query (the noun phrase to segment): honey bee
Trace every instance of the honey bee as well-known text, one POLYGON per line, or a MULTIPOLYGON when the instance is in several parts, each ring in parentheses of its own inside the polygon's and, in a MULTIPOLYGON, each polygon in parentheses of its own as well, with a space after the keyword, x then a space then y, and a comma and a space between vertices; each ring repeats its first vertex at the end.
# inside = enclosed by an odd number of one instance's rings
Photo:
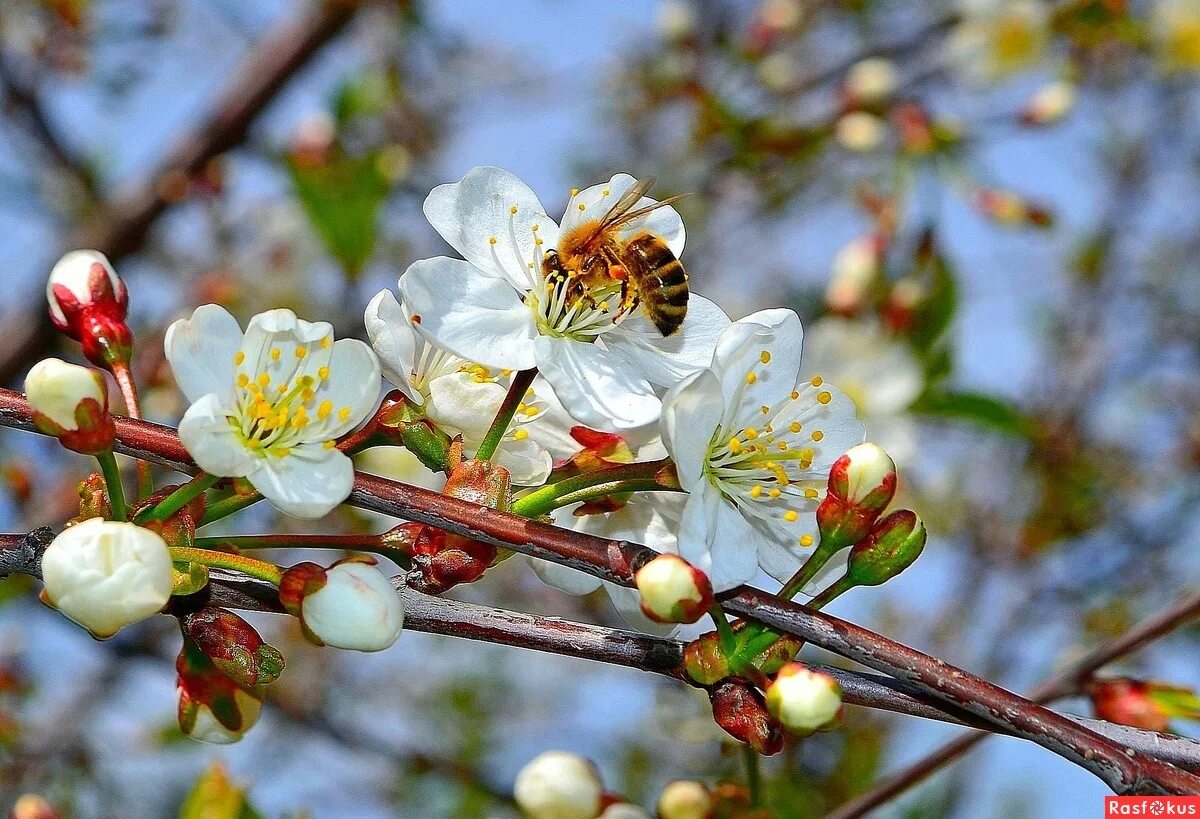
POLYGON ((622 227, 661 207, 667 206, 683 197, 675 196, 635 210, 636 205, 655 183, 653 177, 638 182, 624 194, 602 218, 579 225, 560 237, 557 249, 547 252, 542 261, 542 275, 565 277, 570 281, 568 295, 573 298, 590 299, 593 292, 605 290, 619 281, 623 309, 631 310, 640 305, 663 336, 670 336, 678 330, 686 315, 689 295, 687 275, 682 265, 661 237, 646 231, 639 232, 628 238, 621 236, 622 227))

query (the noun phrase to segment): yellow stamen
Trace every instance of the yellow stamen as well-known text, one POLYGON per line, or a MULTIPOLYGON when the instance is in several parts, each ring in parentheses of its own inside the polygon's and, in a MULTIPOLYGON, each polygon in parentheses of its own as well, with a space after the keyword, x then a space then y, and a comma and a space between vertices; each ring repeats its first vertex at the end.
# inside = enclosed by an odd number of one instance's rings
POLYGON ((799 538, 799 544, 803 547, 809 547, 813 544, 814 540, 812 536, 807 533, 799 538))
POLYGON ((817 394, 817 401, 824 405, 829 404, 832 399, 832 394, 827 391, 823 391, 817 394))
POLYGON ((295 350, 295 354, 296 358, 301 359, 305 358, 307 354, 307 348, 303 347, 297 347, 295 350))
POLYGON ((803 425, 799 422, 793 421, 789 426, 790 431, 793 433, 798 433, 802 431, 803 425))
POLYGON ((746 384, 753 385, 757 380, 757 375, 752 371, 746 374, 746 384))
POLYGON ((822 377, 818 376, 814 376, 810 382, 813 387, 820 387, 823 383, 822 377))
POLYGON ((244 362, 245 358, 244 352, 240 351, 235 354, 234 359, 235 366, 240 366, 244 362))
POLYGON ((323 420, 328 417, 332 410, 333 406, 332 402, 329 400, 325 400, 319 405, 317 413, 319 419, 323 420))
POLYGON ((795 510, 787 510, 784 515, 784 519, 789 522, 797 522, 799 515, 795 510))
POLYGON ((764 350, 760 354, 760 359, 761 363, 765 364, 769 363, 771 359, 771 355, 769 351, 764 350))
POLYGON ((278 348, 272 348, 270 352, 270 356, 273 361, 279 361, 281 357, 281 350, 278 348))
POLYGON ((528 436, 528 432, 523 429, 517 429, 513 434, 513 439, 518 441, 525 440, 528 436))
POLYGON ((822 440, 825 434, 820 430, 816 430, 811 433, 811 437, 813 441, 818 442, 822 440))
POLYGON ((739 454, 743 451, 742 442, 736 437, 734 437, 729 440, 728 445, 729 450, 734 454, 739 454))

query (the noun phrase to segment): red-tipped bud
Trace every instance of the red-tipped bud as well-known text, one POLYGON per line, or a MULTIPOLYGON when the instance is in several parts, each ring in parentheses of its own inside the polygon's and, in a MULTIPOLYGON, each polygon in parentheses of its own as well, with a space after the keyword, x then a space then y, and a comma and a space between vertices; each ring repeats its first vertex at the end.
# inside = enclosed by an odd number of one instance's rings
POLYGON ((42 432, 57 437, 66 448, 86 454, 94 455, 111 450, 115 439, 115 424, 109 412, 107 386, 99 371, 51 358, 38 362, 29 372, 25 381, 26 396, 33 411, 33 420, 42 432))
POLYGON ((926 529, 918 516, 910 510, 900 510, 890 514, 875 523, 868 537, 856 544, 851 551, 847 571, 849 581, 858 586, 871 586, 880 585, 903 571, 917 559, 923 550, 927 537, 926 529))
POLYGON ((782 750, 784 738, 783 726, 771 716, 766 707, 762 694, 750 686, 726 680, 711 690, 710 697, 715 722, 725 731, 739 741, 749 745, 758 753, 765 756, 772 755, 782 750))
POLYGON ((822 536, 822 548, 836 550, 857 542, 869 533, 872 525, 891 500, 896 490, 896 472, 894 462, 879 446, 865 442, 853 448, 839 458, 831 468, 827 494, 817 510, 817 523, 822 536))
POLYGON ((1192 689, 1161 683, 1124 678, 1095 679, 1088 687, 1088 693, 1092 700, 1095 715, 1101 719, 1146 730, 1165 732, 1169 730, 1169 722, 1171 718, 1200 719, 1200 699, 1192 689))
POLYGON ((765 699, 768 710, 789 732, 802 736, 806 736, 820 730, 827 730, 837 726, 842 703, 840 686, 833 677, 825 673, 812 670, 800 663, 793 662, 783 667, 769 686, 765 699))
POLYGON ((9 815, 9 819, 59 819, 60 815, 51 804, 42 796, 35 794, 26 794, 19 797, 13 805, 9 815))
POLYGON ((368 652, 389 648, 402 632, 404 617, 403 603, 387 577, 377 568, 371 558, 353 557, 335 563, 327 569, 311 562, 300 563, 286 570, 281 577, 279 599, 285 610, 299 618, 306 638, 315 644, 368 652))
POLYGON ((181 624, 184 635, 211 661, 220 672, 242 688, 250 689, 273 682, 281 674, 284 667, 284 658, 278 650, 266 643, 252 626, 234 613, 221 608, 205 608, 181 617, 181 624))
POLYGON ((81 343, 86 357, 97 366, 108 368, 119 362, 128 363, 132 352, 133 338, 125 319, 128 307, 128 294, 124 283, 103 254, 90 250, 77 250, 65 254, 51 271, 47 284, 47 296, 51 320, 60 331, 81 343))
POLYGON ((641 610, 648 618, 661 623, 693 623, 700 619, 713 605, 713 591, 707 576, 677 555, 665 554, 655 558, 639 569, 634 578, 641 597, 641 610))
POLYGON ((713 795, 704 784, 695 781, 677 780, 667 784, 660 795, 656 808, 659 819, 713 819, 715 806, 713 795))

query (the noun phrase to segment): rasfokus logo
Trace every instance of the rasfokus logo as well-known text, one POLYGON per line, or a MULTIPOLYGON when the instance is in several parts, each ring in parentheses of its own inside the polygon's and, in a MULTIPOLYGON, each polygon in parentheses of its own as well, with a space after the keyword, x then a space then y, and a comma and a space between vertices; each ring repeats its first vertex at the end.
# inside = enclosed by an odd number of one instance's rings
POLYGON ((1106 796, 1104 815, 1108 817, 1128 816, 1133 817, 1160 817, 1193 816, 1200 817, 1200 796, 1106 796))

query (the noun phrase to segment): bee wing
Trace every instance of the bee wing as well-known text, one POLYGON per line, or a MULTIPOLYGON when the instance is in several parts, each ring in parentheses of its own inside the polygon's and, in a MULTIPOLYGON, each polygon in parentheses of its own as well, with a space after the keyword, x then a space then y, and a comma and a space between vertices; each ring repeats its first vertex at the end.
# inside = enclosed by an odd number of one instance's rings
POLYGON ((589 243, 606 231, 627 221, 627 215, 654 185, 656 181, 656 177, 649 177, 638 181, 617 200, 587 239, 589 243))
POLYGON ((672 204, 684 198, 688 194, 678 194, 656 202, 642 208, 625 213, 618 218, 608 223, 606 227, 614 227, 631 222, 648 214, 655 210, 672 204))

